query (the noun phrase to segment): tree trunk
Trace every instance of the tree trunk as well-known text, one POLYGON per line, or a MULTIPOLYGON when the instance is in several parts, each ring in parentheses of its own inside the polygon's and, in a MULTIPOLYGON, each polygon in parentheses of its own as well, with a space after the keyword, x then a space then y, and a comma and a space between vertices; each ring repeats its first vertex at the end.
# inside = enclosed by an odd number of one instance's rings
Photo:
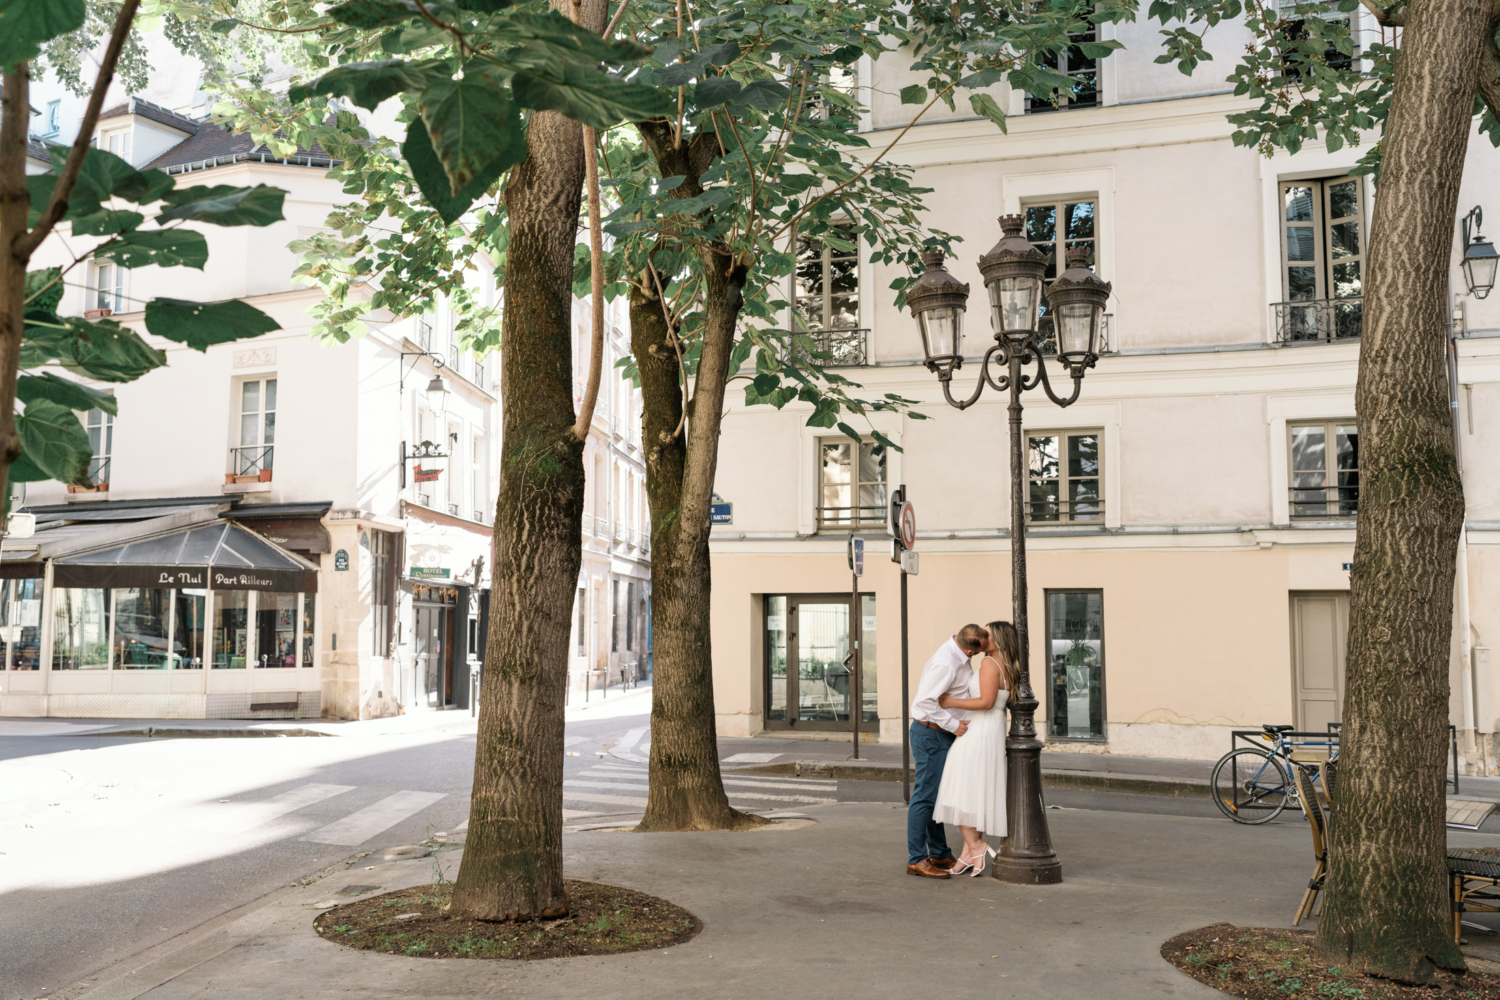
MULTIPOLYGON (((563 885, 562 792, 564 717, 572 607, 580 565, 584 477, 581 443, 573 434, 571 330, 573 254, 585 168, 580 125, 553 112, 534 112, 527 133, 527 158, 515 167, 505 190, 509 235, 502 330, 501 389, 503 412, 501 479, 495 522, 495 559, 468 836, 453 895, 453 909, 486 921, 558 916, 568 911, 563 885)), ((586 0, 582 23, 600 31, 604 23, 605 0, 586 0)))
POLYGON ((25 280, 30 254, 15 252, 16 238, 26 232, 30 202, 25 169, 29 112, 29 64, 21 64, 3 77, 3 106, 0 110, 0 508, 8 516, 8 474, 21 449, 16 427, 15 402, 19 354, 24 331, 25 280))
POLYGON ((632 349, 640 372, 643 403, 643 440, 647 442, 646 485, 652 525, 652 564, 653 709, 648 805, 639 829, 647 831, 733 829, 745 824, 747 818, 729 806, 719 770, 713 697, 710 605, 711 578, 706 533, 701 543, 685 543, 682 536, 683 489, 688 457, 686 435, 676 433, 682 417, 683 390, 660 298, 632 287, 630 302, 632 349))
POLYGON ((1465 505, 1453 449, 1444 355, 1448 277, 1457 199, 1474 102, 1480 49, 1494 23, 1483 0, 1415 0, 1407 6, 1372 226, 1356 402, 1361 437, 1359 513, 1353 570, 1343 742, 1331 833, 1329 899, 1318 930, 1319 947, 1330 963, 1407 982, 1426 982, 1437 968, 1465 968, 1453 936, 1446 865, 1445 770, 1448 742, 1448 679, 1456 550, 1465 505))

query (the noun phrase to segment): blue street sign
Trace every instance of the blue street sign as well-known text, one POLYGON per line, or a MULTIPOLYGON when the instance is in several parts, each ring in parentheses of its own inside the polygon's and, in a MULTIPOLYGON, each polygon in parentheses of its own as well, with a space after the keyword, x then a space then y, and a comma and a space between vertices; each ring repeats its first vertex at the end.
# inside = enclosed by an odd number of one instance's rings
POLYGON ((865 544, 864 539, 850 536, 848 558, 849 564, 855 576, 863 576, 865 544))
POLYGON ((733 503, 724 501, 717 493, 713 493, 711 498, 710 519, 711 525, 732 524, 733 503))

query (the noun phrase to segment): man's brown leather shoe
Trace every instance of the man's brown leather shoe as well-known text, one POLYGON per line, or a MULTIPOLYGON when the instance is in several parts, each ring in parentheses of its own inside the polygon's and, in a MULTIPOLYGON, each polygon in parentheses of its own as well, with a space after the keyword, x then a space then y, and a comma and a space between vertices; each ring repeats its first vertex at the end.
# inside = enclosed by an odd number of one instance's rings
POLYGON ((925 858, 917 863, 908 865, 907 870, 909 874, 930 878, 945 879, 951 878, 950 873, 934 865, 930 859, 925 858))
POLYGON ((945 871, 950 871, 955 866, 957 862, 956 858, 951 856, 941 859, 928 859, 934 866, 945 871))

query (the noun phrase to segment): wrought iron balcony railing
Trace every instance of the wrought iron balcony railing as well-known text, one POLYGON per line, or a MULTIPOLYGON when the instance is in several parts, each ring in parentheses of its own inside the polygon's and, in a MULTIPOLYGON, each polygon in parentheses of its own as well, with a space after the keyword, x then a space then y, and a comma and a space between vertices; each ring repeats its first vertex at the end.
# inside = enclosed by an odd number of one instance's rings
POLYGON ((813 339, 816 353, 830 355, 822 358, 810 358, 800 349, 794 352, 824 367, 848 367, 861 366, 868 363, 867 343, 869 330, 865 328, 852 329, 811 331, 806 334, 813 339))
POLYGON ((1273 305, 1275 341, 1279 344, 1326 343, 1358 340, 1362 329, 1362 297, 1277 303, 1273 305))
POLYGON ((1027 523, 1034 525, 1059 524, 1102 524, 1104 517, 1104 503, 1102 499, 1069 500, 1048 498, 1040 500, 1031 500, 1027 502, 1027 523))
POLYGON ((825 506, 816 509, 817 526, 819 530, 841 528, 884 526, 890 517, 887 505, 868 505, 843 507, 825 506))
POLYGON ((107 456, 98 456, 91 460, 88 472, 90 483, 94 486, 108 485, 110 478, 111 457, 107 456))
POLYGON ((1339 486, 1288 487, 1290 508, 1289 512, 1292 519, 1344 519, 1353 518, 1357 515, 1358 495, 1357 482, 1339 486))
POLYGON ((230 447, 233 467, 237 476, 253 475, 273 468, 274 445, 230 447))

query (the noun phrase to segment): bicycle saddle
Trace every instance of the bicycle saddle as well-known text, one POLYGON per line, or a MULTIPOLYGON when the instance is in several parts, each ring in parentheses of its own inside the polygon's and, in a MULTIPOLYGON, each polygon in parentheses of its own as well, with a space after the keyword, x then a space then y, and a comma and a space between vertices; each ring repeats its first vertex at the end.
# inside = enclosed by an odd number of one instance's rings
POLYGON ((1264 731, 1271 732, 1288 732, 1293 730, 1295 726, 1289 725, 1271 725, 1267 724, 1262 727, 1264 731))

